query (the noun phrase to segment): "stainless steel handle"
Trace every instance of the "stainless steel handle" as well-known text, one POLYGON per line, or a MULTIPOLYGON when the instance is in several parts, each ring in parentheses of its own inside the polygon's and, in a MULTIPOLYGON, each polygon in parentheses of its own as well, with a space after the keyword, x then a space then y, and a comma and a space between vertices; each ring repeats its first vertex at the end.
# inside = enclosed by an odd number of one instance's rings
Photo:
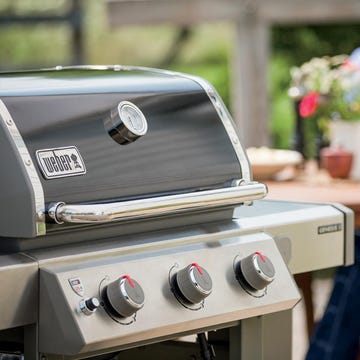
POLYGON ((56 222, 60 224, 65 222, 70 223, 104 223, 117 221, 123 219, 127 219, 168 214, 190 210, 236 205, 262 198, 267 194, 267 186, 261 183, 253 182, 245 184, 235 180, 235 184, 241 184, 232 187, 181 194, 135 200, 101 204, 66 204, 62 202, 49 204, 47 212, 49 217, 56 222))

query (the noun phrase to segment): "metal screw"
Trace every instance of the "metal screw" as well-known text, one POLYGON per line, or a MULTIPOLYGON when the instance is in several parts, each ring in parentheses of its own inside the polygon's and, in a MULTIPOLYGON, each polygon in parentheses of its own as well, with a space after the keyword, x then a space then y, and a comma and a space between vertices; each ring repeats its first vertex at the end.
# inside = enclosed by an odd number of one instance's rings
POLYGON ((29 166, 31 165, 31 160, 30 159, 26 159, 25 162, 26 165, 29 166))
POLYGON ((12 123, 12 119, 8 118, 7 120, 6 118, 6 124, 10 126, 12 126, 13 122, 12 123))

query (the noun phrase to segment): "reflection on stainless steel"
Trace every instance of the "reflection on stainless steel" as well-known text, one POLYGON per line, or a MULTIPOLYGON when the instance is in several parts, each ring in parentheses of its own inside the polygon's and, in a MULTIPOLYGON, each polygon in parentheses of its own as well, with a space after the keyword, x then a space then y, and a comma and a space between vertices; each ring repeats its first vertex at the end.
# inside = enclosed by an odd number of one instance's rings
POLYGON ((48 214, 51 219, 58 223, 102 223, 138 217, 154 216, 168 214, 186 210, 226 206, 236 205, 245 202, 263 198, 267 193, 267 187, 263 184, 255 182, 235 187, 189 193, 127 201, 104 204, 77 204, 53 203, 49 204, 48 214))
POLYGON ((160 69, 146 67, 136 66, 113 65, 111 66, 87 66, 67 66, 69 67, 57 66, 56 68, 47 70, 69 70, 73 69, 92 70, 103 70, 126 71, 142 71, 162 74, 170 76, 179 76, 194 81, 203 88, 217 112, 222 123, 228 135, 237 157, 241 166, 243 179, 250 182, 252 178, 252 172, 245 152, 241 144, 232 118, 223 101, 213 86, 206 80, 200 77, 183 73, 160 69))
POLYGON ((256 272, 260 278, 261 278, 266 282, 271 283, 274 279, 275 276, 269 276, 263 272, 258 263, 258 261, 255 254, 254 256, 253 254, 252 261, 253 265, 256 271, 256 272))
POLYGON ((4 129, 6 129, 15 146, 24 165, 25 170, 32 188, 34 196, 34 205, 36 213, 34 221, 36 224, 36 235, 45 235, 46 233, 44 210, 44 194, 41 182, 34 166, 27 148, 19 131, 12 117, 7 108, 0 98, 0 119, 2 119, 4 123, 4 129))
POLYGON ((243 179, 246 181, 251 181, 252 175, 251 168, 248 161, 247 156, 241 144, 238 136, 236 130, 236 128, 230 114, 221 98, 213 86, 209 82, 202 78, 185 74, 179 73, 177 75, 183 76, 192 80, 196 82, 205 90, 207 94, 218 114, 228 135, 237 157, 239 161, 241 166, 243 179))

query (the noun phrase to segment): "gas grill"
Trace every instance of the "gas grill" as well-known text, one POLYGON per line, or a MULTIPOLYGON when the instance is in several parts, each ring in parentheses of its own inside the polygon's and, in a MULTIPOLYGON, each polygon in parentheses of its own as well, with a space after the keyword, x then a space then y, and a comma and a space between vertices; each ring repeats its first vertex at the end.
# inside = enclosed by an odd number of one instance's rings
POLYGON ((0 156, 1 162, 0 189, 0 352, 22 355, 29 359, 131 358, 213 359, 215 351, 218 359, 288 359, 291 353, 291 310, 301 298, 291 274, 353 263, 353 213, 340 204, 309 204, 262 200, 268 191, 264 184, 253 181, 250 166, 228 111, 212 86, 201 78, 168 71, 126 66, 101 67, 58 67, 54 69, 0 74, 0 156))

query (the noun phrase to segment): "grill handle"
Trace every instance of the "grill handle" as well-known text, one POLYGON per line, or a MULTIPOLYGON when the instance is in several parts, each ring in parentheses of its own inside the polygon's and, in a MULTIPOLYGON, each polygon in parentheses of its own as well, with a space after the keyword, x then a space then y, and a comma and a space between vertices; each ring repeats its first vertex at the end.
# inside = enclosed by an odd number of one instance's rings
POLYGON ((236 179, 233 183, 235 186, 219 189, 202 191, 173 195, 110 203, 102 204, 65 204, 64 202, 50 203, 47 208, 47 214, 49 218, 59 224, 66 223, 104 223, 113 222, 124 219, 140 218, 154 216, 169 214, 191 210, 197 210, 238 205, 265 197, 267 193, 267 189, 266 185, 256 182, 245 183, 236 179))

